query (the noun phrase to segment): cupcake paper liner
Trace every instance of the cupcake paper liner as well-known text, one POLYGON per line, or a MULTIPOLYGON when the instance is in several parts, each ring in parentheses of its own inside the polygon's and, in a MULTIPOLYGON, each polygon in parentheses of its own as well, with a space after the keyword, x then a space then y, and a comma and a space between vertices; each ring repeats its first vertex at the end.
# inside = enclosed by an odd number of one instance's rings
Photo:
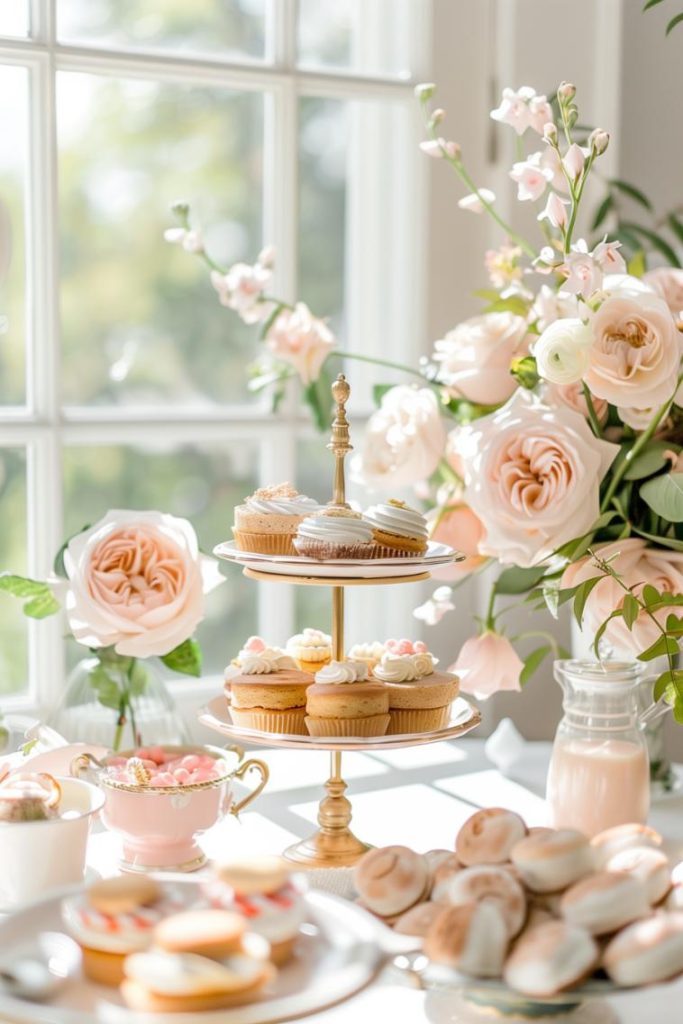
POLYGON ((299 553, 294 549, 293 541, 295 534, 281 534, 249 533, 233 528, 233 533, 237 549, 263 554, 276 555, 291 555, 295 556, 299 553))
POLYGON ((429 709, 403 709, 390 711, 390 721, 387 731, 387 735, 407 735, 435 730, 446 727, 450 718, 450 704, 444 707, 429 709))
POLYGON ((230 711, 233 722, 240 727, 252 729, 267 733, 276 733, 284 735, 307 735, 304 708, 276 712, 258 709, 237 709, 231 706, 230 711))
POLYGON ((336 737, 365 737, 380 736, 385 734, 390 720, 390 715, 375 715, 362 718, 344 719, 307 716, 305 720, 308 733, 313 736, 336 737))
POLYGON ((367 559, 375 557, 375 547, 373 543, 361 544, 332 544, 327 542, 311 541, 296 537, 294 547, 299 555, 312 558, 321 561, 336 559, 367 559))

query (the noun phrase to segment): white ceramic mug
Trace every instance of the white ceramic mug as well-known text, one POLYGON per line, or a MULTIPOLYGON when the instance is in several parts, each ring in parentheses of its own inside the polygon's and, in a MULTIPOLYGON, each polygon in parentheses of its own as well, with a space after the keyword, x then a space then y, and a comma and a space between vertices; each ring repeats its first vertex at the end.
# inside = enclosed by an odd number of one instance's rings
POLYGON ((0 822, 0 908, 5 909, 34 900, 53 890, 81 882, 84 876, 87 841, 93 817, 103 807, 105 796, 96 786, 81 780, 59 777, 58 781, 62 789, 62 797, 59 807, 62 816, 41 821, 0 822))

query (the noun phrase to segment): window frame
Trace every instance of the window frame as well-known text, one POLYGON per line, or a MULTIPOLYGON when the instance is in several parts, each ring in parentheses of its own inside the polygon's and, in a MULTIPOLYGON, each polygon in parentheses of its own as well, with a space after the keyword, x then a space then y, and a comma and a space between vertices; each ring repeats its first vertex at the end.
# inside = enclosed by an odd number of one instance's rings
MULTIPOLYGON (((297 294, 298 170, 298 103, 303 96, 341 100, 385 100, 414 107, 413 86, 428 74, 430 65, 432 0, 413 5, 411 76, 403 78, 297 67, 297 0, 268 0, 265 59, 261 61, 150 53, 59 43, 56 32, 56 0, 30 0, 30 37, 0 37, 0 63, 27 68, 29 79, 29 164, 25 189, 27 322, 25 407, 0 407, 0 448, 18 446, 27 452, 27 573, 44 579, 64 538, 63 511, 62 451, 71 445, 135 443, 142 433, 186 443, 227 443, 242 436, 259 440, 261 481, 296 477, 296 441, 311 435, 307 416, 290 401, 276 423, 267 410, 226 404, 202 413, 161 407, 131 409, 63 406, 60 391, 59 234, 56 108, 56 75, 62 70, 226 87, 264 94, 263 236, 278 252, 276 291, 289 301, 297 294)), ((3 697, 3 710, 44 712, 63 690, 65 665, 62 623, 58 617, 28 624, 28 686, 23 692, 3 697)), ((415 114, 400 184, 405 221, 400 228, 416 252, 424 252, 427 227, 427 176, 417 144, 422 132, 415 114)), ((426 339, 426 269, 404 289, 405 312, 415 340, 413 358, 423 353, 426 339)), ((259 588, 258 617, 263 630, 276 612, 281 627, 292 630, 294 623, 294 587, 259 588)), ((204 681, 173 682, 175 695, 209 693, 216 686, 205 677, 204 681)), ((347 224, 347 246, 358 245, 359 227, 347 224)), ((347 249, 347 266, 354 267, 353 252, 347 249)), ((353 431, 359 436, 366 409, 353 431)), ((353 295, 353 272, 345 287, 353 295)))

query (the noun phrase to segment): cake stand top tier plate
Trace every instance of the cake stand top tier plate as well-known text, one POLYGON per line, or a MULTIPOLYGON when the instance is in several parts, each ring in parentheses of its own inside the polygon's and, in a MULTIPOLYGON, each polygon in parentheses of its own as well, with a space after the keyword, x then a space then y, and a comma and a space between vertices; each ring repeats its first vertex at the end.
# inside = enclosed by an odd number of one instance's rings
POLYGON ((428 578, 433 569, 463 560, 465 556, 442 544, 430 540, 426 553, 418 557, 319 561, 315 559, 285 555, 269 555, 239 550, 233 541, 217 544, 214 550, 214 556, 240 565, 257 579, 263 574, 285 577, 287 582, 318 583, 325 585, 382 584, 416 581, 428 578))

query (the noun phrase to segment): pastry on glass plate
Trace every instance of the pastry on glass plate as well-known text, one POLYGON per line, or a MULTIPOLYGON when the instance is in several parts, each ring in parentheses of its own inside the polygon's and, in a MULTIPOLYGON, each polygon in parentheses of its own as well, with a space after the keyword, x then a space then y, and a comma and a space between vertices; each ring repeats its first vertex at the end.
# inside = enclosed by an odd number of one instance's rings
POLYGON ((260 651, 243 655, 239 669, 233 666, 226 674, 226 684, 229 688, 231 715, 235 724, 246 728, 281 734, 306 735, 305 717, 306 693, 313 680, 312 674, 297 669, 294 659, 281 648, 266 648, 260 651))
POLYGON ((387 732, 392 735, 419 733, 443 728, 449 721, 451 704, 459 692, 459 678, 452 673, 434 672, 435 660, 424 643, 405 640, 399 641, 388 640, 386 644, 386 651, 377 665, 373 669, 373 677, 385 683, 389 694, 390 723, 387 732))
POLYGON ((359 513, 345 507, 332 506, 308 517, 300 524, 293 542, 298 555, 322 561, 336 559, 366 559, 376 557, 372 525, 359 513))
POLYGON ((427 552, 429 531, 426 518, 422 513, 407 506, 405 502, 392 499, 387 503, 370 506, 363 515, 373 528, 374 558, 417 557, 427 552))

